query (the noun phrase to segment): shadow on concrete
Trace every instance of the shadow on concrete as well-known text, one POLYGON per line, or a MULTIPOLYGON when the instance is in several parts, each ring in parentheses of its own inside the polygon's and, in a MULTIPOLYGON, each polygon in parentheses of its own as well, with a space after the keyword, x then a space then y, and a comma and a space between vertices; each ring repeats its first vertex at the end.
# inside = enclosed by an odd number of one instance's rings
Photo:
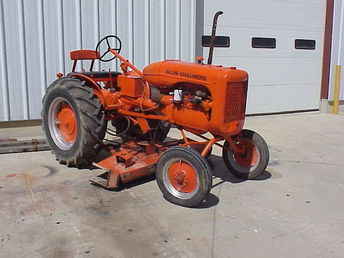
MULTIPOLYGON (((229 182, 235 184, 244 182, 248 180, 246 180, 235 177, 228 169, 225 165, 221 157, 211 155, 208 159, 210 165, 212 169, 213 175, 215 177, 221 179, 221 181, 215 184, 213 184, 212 189, 224 183, 229 182)), ((148 182, 155 180, 155 174, 149 176, 137 179, 137 180, 124 184, 117 188, 109 191, 120 191, 124 189, 129 189, 148 182)), ((215 206, 220 202, 219 197, 213 194, 214 193, 209 193, 208 197, 203 201, 199 207, 195 207, 195 209, 205 209, 210 208, 215 206)), ((250 180, 256 181, 260 181, 269 179, 273 175, 269 172, 265 170, 263 174, 256 178, 250 180)))
MULTIPOLYGON (((117 187, 113 189, 108 189, 103 187, 96 184, 91 184, 94 185, 96 187, 98 187, 103 189, 107 191, 114 192, 119 192, 125 189, 129 189, 149 182, 155 180, 155 174, 147 176, 146 176, 127 183, 119 183, 121 184, 117 187)), ((104 175, 106 174, 104 173, 101 174, 97 176, 106 179, 104 175)), ((99 168, 94 168, 97 169, 99 168)), ((100 168, 99 170, 101 171, 100 168)))
MULTIPOLYGON (((213 171, 213 176, 218 178, 222 180, 223 181, 217 182, 219 183, 214 184, 212 188, 214 188, 226 182, 234 183, 241 183, 248 180, 238 178, 233 175, 228 169, 225 165, 221 157, 216 156, 212 155, 208 159, 213 171)), ((272 176, 270 172, 264 170, 263 174, 258 177, 254 179, 250 179, 253 181, 261 181, 269 179, 272 176)))
POLYGON ((58 173, 59 170, 55 167, 50 166, 46 165, 41 165, 41 167, 47 169, 48 171, 48 173, 44 176, 46 177, 50 177, 58 173))
POLYGON ((205 209, 210 208, 216 206, 219 202, 219 198, 215 195, 213 193, 209 193, 208 197, 197 207, 193 208, 196 209, 205 209))
POLYGON ((152 175, 148 176, 147 176, 140 178, 128 183, 124 184, 123 183, 122 189, 126 188, 127 189, 143 184, 151 181, 155 180, 155 174, 152 175))

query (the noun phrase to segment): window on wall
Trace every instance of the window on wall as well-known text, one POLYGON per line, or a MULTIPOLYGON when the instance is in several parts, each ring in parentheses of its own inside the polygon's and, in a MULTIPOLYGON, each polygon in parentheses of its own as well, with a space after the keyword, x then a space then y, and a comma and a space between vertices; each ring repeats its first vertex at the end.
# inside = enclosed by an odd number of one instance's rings
MULTIPOLYGON (((229 48, 230 46, 230 37, 224 36, 216 36, 214 42, 214 47, 218 47, 229 48)), ((202 46, 205 47, 210 47, 211 40, 211 36, 203 35, 202 38, 202 46)))
POLYGON ((317 49, 316 48, 316 42, 315 40, 301 39, 296 39, 295 42, 295 49, 313 50, 317 49))
POLYGON ((252 48, 265 48, 272 49, 276 48, 276 38, 269 38, 257 37, 253 37, 252 40, 252 48))

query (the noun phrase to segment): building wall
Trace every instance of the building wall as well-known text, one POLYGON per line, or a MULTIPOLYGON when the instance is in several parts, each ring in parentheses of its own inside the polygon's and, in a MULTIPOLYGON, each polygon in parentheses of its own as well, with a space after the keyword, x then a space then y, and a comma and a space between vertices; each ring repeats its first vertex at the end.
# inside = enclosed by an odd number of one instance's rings
MULTIPOLYGON (((233 66, 246 70, 249 74, 249 84, 247 108, 247 113, 252 114, 307 110, 319 109, 322 72, 323 42, 324 37, 326 0, 295 0, 287 1, 265 0, 258 1, 244 0, 239 1, 231 0, 212 1, 204 0, 204 30, 207 35, 211 33, 212 20, 215 13, 220 10, 225 13, 219 18, 217 34, 230 37, 230 48, 219 48, 214 50, 214 64, 233 66), (267 48, 253 48, 252 43, 252 37, 275 38, 275 47, 267 48), (295 49, 295 39, 315 40, 316 45, 314 49, 295 49)), ((204 55, 208 56, 208 49, 204 49, 204 55)))
MULTIPOLYGON (((196 0, 48 0, 0 0, 0 121, 40 119, 41 100, 46 88, 55 78, 57 72, 68 73, 71 68, 71 62, 68 55, 70 50, 81 49, 94 49, 99 39, 108 34, 118 35, 122 41, 122 54, 130 59, 140 68, 149 63, 167 58, 174 59, 193 60, 195 55, 195 42, 196 0)), ((97 64, 96 68, 101 70, 116 69, 116 61, 111 64, 97 64)), ((77 68, 87 68, 85 63, 77 68)))
MULTIPOLYGON (((335 0, 334 5, 334 13, 333 26, 332 43, 331 64, 330 79, 330 83, 329 100, 333 100, 334 76, 335 66, 338 65, 344 66, 344 34, 343 36, 344 30, 344 4, 342 0, 335 0)), ((342 66, 341 79, 342 77, 341 84, 341 88, 340 99, 344 101, 344 71, 343 73, 344 68, 342 66)))

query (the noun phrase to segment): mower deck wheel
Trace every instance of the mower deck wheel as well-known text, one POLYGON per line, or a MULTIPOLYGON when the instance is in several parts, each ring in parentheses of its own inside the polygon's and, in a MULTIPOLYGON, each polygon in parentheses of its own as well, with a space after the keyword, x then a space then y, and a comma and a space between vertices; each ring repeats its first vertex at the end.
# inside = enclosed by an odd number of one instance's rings
POLYGON ((210 191, 212 186, 212 174, 211 169, 206 159, 203 158, 198 152, 191 148, 183 147, 172 147, 161 155, 160 159, 157 165, 156 177, 158 185, 164 196, 170 202, 187 207, 197 207, 206 198, 210 191))
POLYGON ((239 147, 243 148, 243 153, 236 153, 230 149, 229 143, 226 141, 224 145, 222 156, 225 164, 230 171, 232 173, 237 177, 243 179, 253 179, 257 177, 262 174, 265 170, 268 164, 269 160, 269 152, 268 147, 264 139, 257 133, 253 131, 249 130, 243 130, 240 134, 235 140, 239 147))

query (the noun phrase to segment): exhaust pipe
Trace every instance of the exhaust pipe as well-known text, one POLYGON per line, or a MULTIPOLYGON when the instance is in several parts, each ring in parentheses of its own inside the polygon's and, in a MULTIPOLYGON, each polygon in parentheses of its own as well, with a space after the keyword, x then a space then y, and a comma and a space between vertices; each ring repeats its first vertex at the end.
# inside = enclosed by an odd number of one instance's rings
POLYGON ((213 55, 214 49, 214 45, 216 36, 216 32, 218 17, 224 13, 222 11, 218 11, 215 15, 213 20, 212 33, 210 42, 210 46, 208 59, 208 63, 209 65, 212 64, 213 55))

